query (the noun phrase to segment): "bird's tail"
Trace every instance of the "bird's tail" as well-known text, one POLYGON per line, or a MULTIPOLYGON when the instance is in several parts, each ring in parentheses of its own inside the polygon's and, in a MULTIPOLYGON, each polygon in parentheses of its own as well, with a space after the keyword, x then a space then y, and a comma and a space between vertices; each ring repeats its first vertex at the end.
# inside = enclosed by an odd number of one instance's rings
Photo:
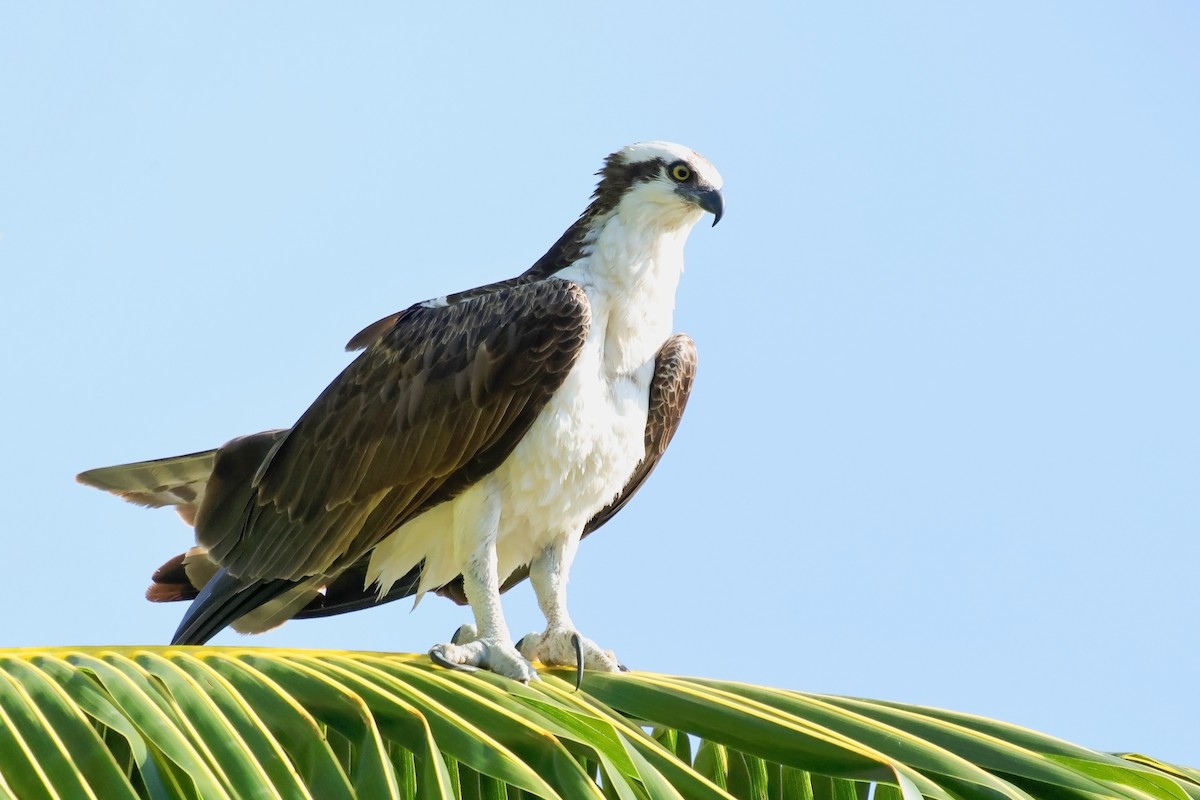
POLYGON ((151 507, 174 506, 188 524, 194 524, 195 514, 203 498, 216 456, 216 449, 191 454, 93 469, 80 473, 76 478, 80 483, 104 490, 135 504, 151 507))
MULTIPOLYGON (((193 601, 175 635, 175 644, 202 644, 228 624, 242 633, 256 633, 275 627, 290 618, 320 617, 371 607, 412 595, 419 584, 420 565, 394 584, 382 598, 366 581, 367 557, 332 579, 312 578, 297 582, 280 580, 259 581, 234 578, 210 558, 205 548, 197 546, 168 560, 155 571, 145 597, 153 602, 193 601)), ((213 502, 204 510, 210 524, 214 515, 244 508, 255 472, 288 430, 281 429, 240 437, 215 450, 89 470, 77 476, 78 482, 105 490, 133 503, 153 507, 174 506, 186 523, 194 526, 200 506, 211 487, 213 502), (220 451, 222 459, 221 474, 212 474, 220 451)))
MULTIPOLYGON (((78 482, 109 492, 135 504, 151 507, 174 506, 187 524, 194 525, 196 513, 206 493, 219 450, 214 449, 189 454, 86 470, 75 477, 78 482)), ((227 453, 236 452, 239 461, 254 460, 250 470, 256 470, 259 462, 288 431, 283 428, 237 438, 225 444, 220 450, 227 453)))
MULTIPOLYGON (((154 573, 145 597, 154 602, 194 600, 176 636, 177 643, 201 643, 230 623, 243 632, 259 632, 280 624, 313 600, 317 593, 314 587, 283 581, 242 583, 225 574, 202 547, 194 547, 162 564, 154 573)), ((151 507, 173 506, 188 525, 193 525, 210 486, 214 492, 228 494, 228 485, 217 489, 213 473, 219 451, 224 454, 227 472, 231 463, 238 475, 224 475, 216 483, 247 485, 262 459, 288 431, 273 430, 234 439, 219 449, 89 470, 77 475, 78 482, 110 492, 130 502, 151 507)))

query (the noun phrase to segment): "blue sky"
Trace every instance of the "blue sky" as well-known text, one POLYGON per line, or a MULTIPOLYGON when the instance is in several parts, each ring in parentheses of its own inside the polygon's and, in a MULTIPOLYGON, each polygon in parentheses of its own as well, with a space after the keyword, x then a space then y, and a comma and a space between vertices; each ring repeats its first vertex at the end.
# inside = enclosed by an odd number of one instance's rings
MULTIPOLYGON (((410 303, 523 271, 583 209, 602 156, 633 140, 676 139, 705 153, 726 177, 727 214, 720 227, 693 232, 675 320, 700 346, 700 373, 681 432, 651 482, 618 519, 584 545, 571 580, 572 614, 583 631, 636 667, 942 706, 1006 719, 1102 749, 1129 749, 1200 765, 1196 564, 1200 562, 1200 270, 1200 11, 1193 3, 844 4, 547 4, 526 9, 369 3, 44 4, 0 11, 0 274, 0 367, 5 389, 3 646, 166 643, 184 609, 141 600, 151 570, 188 544, 188 531, 171 513, 140 510, 72 482, 82 468, 211 448, 237 434, 290 424, 349 359, 341 345, 364 324, 410 303)), ((404 603, 325 621, 297 622, 252 641, 225 632, 216 643, 419 651, 447 638, 467 614, 432 597, 411 614, 404 603)), ((540 627, 533 596, 524 588, 505 600, 514 632, 540 627)))

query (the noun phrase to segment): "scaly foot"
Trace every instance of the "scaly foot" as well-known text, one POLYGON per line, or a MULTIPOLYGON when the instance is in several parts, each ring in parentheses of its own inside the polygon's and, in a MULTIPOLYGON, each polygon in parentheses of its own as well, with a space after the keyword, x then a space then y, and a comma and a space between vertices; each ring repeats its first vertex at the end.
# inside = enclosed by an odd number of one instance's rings
POLYGON ((549 665, 577 667, 576 689, 581 683, 584 669, 612 672, 626 671, 611 650, 604 650, 590 640, 579 635, 577 631, 563 627, 553 627, 540 634, 531 632, 517 643, 517 649, 527 659, 549 665))
POLYGON ((470 626, 463 626, 455 635, 453 642, 435 645, 429 652, 431 660, 443 667, 465 671, 484 669, 526 684, 533 680, 538 680, 538 675, 531 665, 512 644, 484 638, 474 638, 474 629, 463 631, 470 626))

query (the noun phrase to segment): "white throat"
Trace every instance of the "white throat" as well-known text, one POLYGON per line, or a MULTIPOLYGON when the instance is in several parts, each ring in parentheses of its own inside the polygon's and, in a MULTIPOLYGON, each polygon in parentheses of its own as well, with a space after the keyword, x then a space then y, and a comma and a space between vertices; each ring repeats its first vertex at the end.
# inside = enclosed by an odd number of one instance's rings
POLYGON ((684 268, 684 247, 690 231, 702 214, 698 211, 681 218, 665 219, 654 211, 624 202, 618 208, 597 222, 585 243, 585 255, 555 276, 576 282, 585 290, 591 303, 592 331, 588 338, 603 344, 603 369, 612 377, 631 374, 652 359, 672 331, 676 289, 684 268))

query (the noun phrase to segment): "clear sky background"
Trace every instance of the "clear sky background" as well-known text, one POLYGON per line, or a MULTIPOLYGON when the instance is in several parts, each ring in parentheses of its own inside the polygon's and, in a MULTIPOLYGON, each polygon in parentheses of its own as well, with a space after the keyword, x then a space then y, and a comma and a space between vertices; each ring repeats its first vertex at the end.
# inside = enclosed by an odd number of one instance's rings
MULTIPOLYGON (((152 569, 190 543, 174 514, 137 509, 72 481, 81 469, 208 448, 239 434, 290 424, 349 360, 342 344, 363 325, 413 302, 519 273, 584 209, 603 156, 632 140, 674 139, 704 152, 726 177, 726 220, 693 232, 675 323, 699 342, 700 373, 681 432, 651 482, 617 519, 583 546, 570 584, 574 620, 632 667, 942 706, 1002 718, 1102 749, 1132 749, 1200 766, 1200 635, 1197 575, 1200 548, 1200 7, 1193 3, 816 4, 782 3, 431 4, 10 2, 0 14, 0 374, 3 387, 1 646, 165 644, 184 608, 141 600, 152 569)), ((430 596, 411 614, 407 602, 325 621, 295 622, 252 641, 224 632, 216 643, 423 651, 468 619, 467 611, 430 596)), ((505 601, 515 633, 541 627, 531 592, 523 588, 505 601)))

